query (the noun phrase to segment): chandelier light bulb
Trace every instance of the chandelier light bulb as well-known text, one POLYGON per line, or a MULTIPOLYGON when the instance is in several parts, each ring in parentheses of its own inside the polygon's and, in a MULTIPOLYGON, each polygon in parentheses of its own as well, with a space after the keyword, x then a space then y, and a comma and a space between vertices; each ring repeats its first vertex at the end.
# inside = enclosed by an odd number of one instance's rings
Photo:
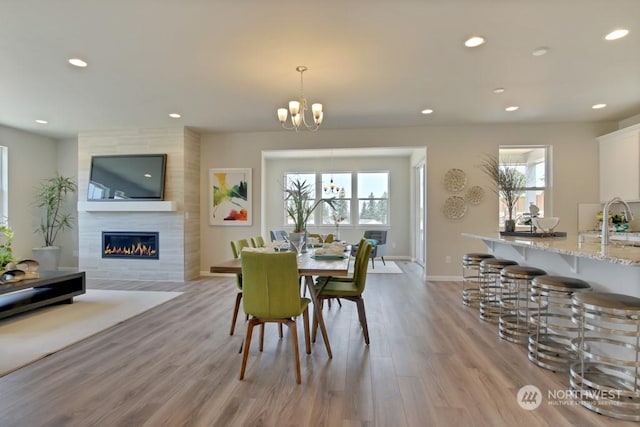
POLYGON ((290 101, 289 104, 289 111, 291 115, 292 116, 297 116, 300 110, 300 102, 298 101, 290 101))
POLYGON ((285 123, 287 119, 288 113, 287 109, 285 108, 279 108, 277 111, 278 118, 281 123, 285 123))

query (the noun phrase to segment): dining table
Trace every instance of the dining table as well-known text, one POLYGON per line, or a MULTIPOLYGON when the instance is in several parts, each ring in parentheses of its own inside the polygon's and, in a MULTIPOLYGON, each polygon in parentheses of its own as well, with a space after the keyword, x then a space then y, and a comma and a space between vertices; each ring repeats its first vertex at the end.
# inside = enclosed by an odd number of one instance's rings
MULTIPOLYGON (((299 276, 304 278, 312 303, 314 311, 329 358, 332 358, 332 352, 322 312, 322 307, 317 298, 322 289, 314 285, 314 276, 344 276, 348 274, 349 260, 348 250, 342 257, 328 257, 316 256, 313 249, 309 249, 307 252, 299 254, 297 258, 299 276)), ((215 264, 210 267, 210 273, 221 273, 242 274, 242 264, 240 258, 221 261, 215 264)))

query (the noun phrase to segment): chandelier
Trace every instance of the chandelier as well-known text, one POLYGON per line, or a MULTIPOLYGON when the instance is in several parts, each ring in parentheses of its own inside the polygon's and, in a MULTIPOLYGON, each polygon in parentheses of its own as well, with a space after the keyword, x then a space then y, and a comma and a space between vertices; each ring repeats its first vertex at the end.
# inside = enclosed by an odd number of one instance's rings
MULTIPOLYGON (((323 190, 326 195, 330 197, 338 197, 341 190, 341 187, 334 183, 333 177, 333 173, 331 174, 330 183, 328 184, 324 184, 323 186, 323 190)), ((331 151, 330 163, 330 167, 332 171, 333 169, 333 148, 331 151)))
POLYGON ((308 124, 305 115, 308 108, 307 101, 304 95, 303 78, 303 73, 309 69, 305 66, 299 66, 295 68, 300 74, 300 97, 298 101, 290 101, 288 110, 285 108, 279 108, 277 111, 278 118, 283 128, 290 130, 306 129, 309 130, 314 131, 318 130, 323 120, 322 104, 318 103, 311 104, 311 108, 314 124, 308 124), (289 113, 291 117, 291 124, 287 125, 287 119, 289 113))
POLYGON ((329 184, 323 186, 323 190, 326 195, 336 197, 340 194, 341 187, 334 183, 333 178, 333 176, 332 176, 329 184))

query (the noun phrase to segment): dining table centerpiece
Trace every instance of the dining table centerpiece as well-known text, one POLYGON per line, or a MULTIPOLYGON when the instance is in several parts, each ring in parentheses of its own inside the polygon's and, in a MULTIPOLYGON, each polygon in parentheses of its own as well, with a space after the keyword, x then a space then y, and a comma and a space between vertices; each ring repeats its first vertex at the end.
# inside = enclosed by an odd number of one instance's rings
POLYGON ((335 210, 334 202, 334 198, 324 198, 316 199, 313 193, 314 187, 304 179, 293 178, 289 180, 284 190, 285 194, 286 208, 287 214, 293 222, 294 229, 289 235, 290 242, 301 242, 302 247, 300 252, 306 252, 307 224, 311 216, 317 207, 324 203, 335 210))

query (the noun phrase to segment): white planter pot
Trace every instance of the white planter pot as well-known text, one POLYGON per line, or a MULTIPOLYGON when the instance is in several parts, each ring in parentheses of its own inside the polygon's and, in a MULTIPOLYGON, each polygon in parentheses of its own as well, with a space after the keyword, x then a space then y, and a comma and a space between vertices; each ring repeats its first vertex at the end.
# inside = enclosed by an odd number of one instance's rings
POLYGON ((61 248, 57 246, 51 246, 49 247, 41 247, 32 249, 33 254, 33 258, 39 263, 39 271, 54 271, 58 269, 60 262, 61 252, 61 248))

